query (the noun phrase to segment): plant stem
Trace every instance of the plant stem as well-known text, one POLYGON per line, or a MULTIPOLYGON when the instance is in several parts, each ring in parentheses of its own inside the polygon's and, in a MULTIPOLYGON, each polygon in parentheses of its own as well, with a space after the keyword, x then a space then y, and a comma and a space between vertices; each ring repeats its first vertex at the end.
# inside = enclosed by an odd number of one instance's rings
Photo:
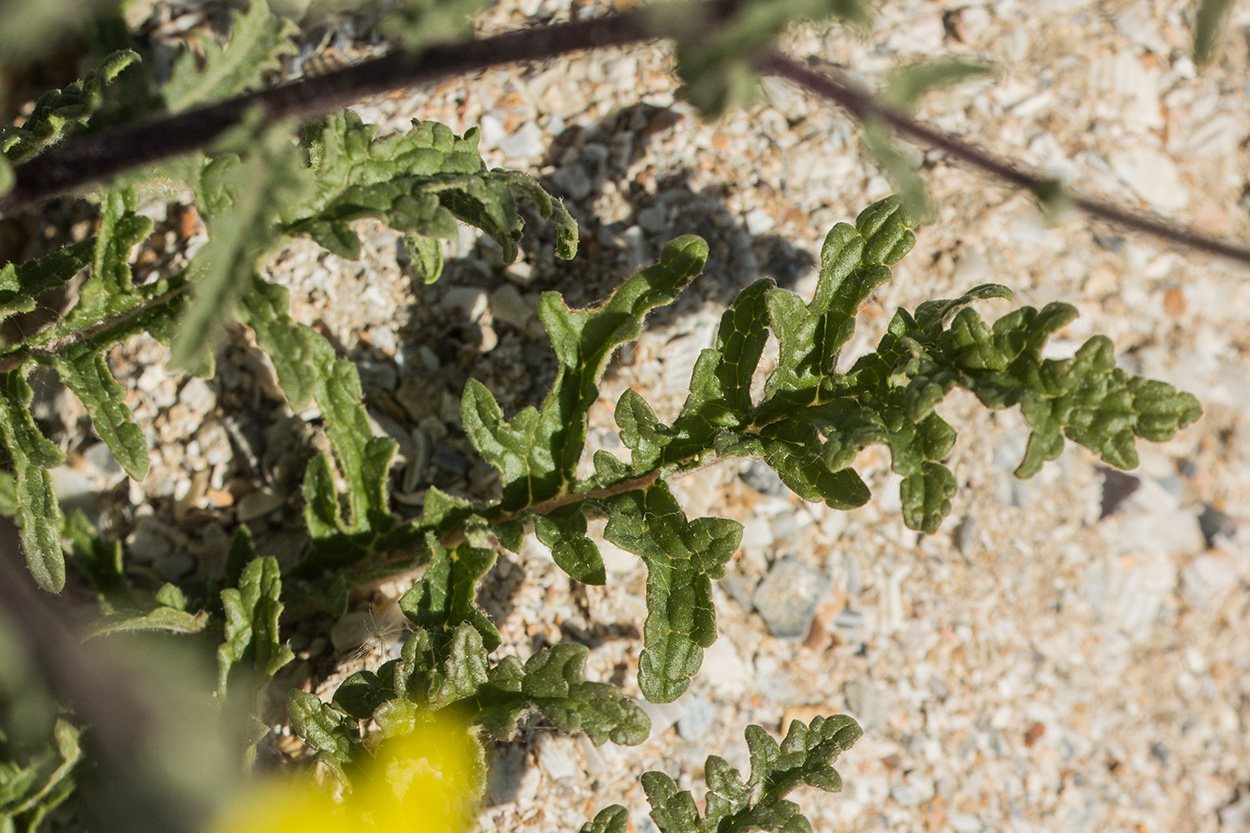
POLYGON ((0 373, 6 373, 19 367, 29 359, 48 363, 57 355, 72 347, 89 339, 110 328, 123 323, 135 316, 167 302, 184 293, 190 288, 190 284, 183 283, 156 296, 143 301, 130 308, 115 314, 97 323, 52 342, 37 346, 26 344, 20 345, 10 353, 0 356, 0 373))
POLYGON ((366 97, 517 62, 547 59, 578 51, 626 45, 654 37, 642 11, 587 20, 543 26, 461 43, 432 45, 416 54, 398 51, 310 79, 298 81, 182 113, 93 136, 53 150, 15 168, 16 185, 0 198, 0 214, 41 199, 82 187, 128 169, 200 149, 239 123, 248 109, 258 108, 267 124, 286 118, 305 118, 337 109, 366 97))
MULTIPOLYGON (((772 53, 759 61, 757 66, 763 72, 785 78, 818 95, 839 105, 860 121, 880 121, 900 134, 920 141, 978 168, 1009 184, 1041 194, 1055 188, 1054 180, 1037 174, 1012 161, 983 150, 950 133, 944 132, 918 121, 902 110, 887 104, 863 87, 845 78, 840 79, 815 71, 780 53, 772 53)), ((1128 210, 1111 204, 1062 189, 1058 195, 1059 204, 1069 204, 1091 217, 1192 249, 1250 264, 1250 248, 1203 235, 1164 220, 1128 210)))
POLYGON ((128 797, 126 804, 134 810, 124 820, 129 829, 153 833, 193 833, 197 828, 166 784, 151 784, 142 777, 143 766, 156 747, 150 734, 158 724, 153 721, 152 705, 139 695, 138 689, 116 671, 109 654, 86 650, 67 625, 68 616, 55 597, 41 594, 33 587, 28 572, 20 566, 21 550, 18 530, 11 520, 0 516, 0 611, 4 614, 7 635, 18 640, 29 662, 42 674, 53 694, 76 711, 75 722, 85 723, 84 744, 96 753, 96 762, 114 790, 128 797))
MULTIPOLYGON (((590 20, 548 25, 462 43, 430 46, 418 54, 397 52, 311 79, 299 81, 201 108, 91 137, 55 149, 17 167, 14 189, 0 196, 0 215, 33 202, 94 183, 122 171, 200 149, 240 122, 249 108, 258 108, 268 123, 285 118, 305 118, 348 105, 362 98, 511 63, 549 59, 579 51, 622 46, 659 37, 644 9, 590 20)), ((1017 187, 1054 198, 1055 183, 1011 161, 978 148, 956 136, 924 124, 855 83, 817 72, 777 52, 758 61, 760 71, 783 77, 840 106, 860 120, 879 120, 900 134, 921 141, 1017 187)), ((1188 248, 1250 264, 1250 248, 1204 235, 1172 223, 1061 189, 1058 198, 1093 218, 1188 248)), ((691 20, 701 14, 711 24, 733 13, 742 0, 709 0, 691 6, 691 20)))

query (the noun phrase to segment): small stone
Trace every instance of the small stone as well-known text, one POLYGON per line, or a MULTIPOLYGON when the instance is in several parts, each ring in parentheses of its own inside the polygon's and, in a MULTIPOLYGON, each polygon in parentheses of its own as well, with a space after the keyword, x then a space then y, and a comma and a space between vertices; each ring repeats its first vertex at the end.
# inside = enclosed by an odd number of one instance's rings
POLYGON ((1250 791, 1245 791, 1238 800, 1223 807, 1218 811, 1222 827, 1230 833, 1250 833, 1250 791))
POLYGON ((528 767, 524 748, 518 744, 504 746, 490 763, 487 778, 486 791, 483 802, 487 807, 516 801, 528 767))
POLYGON ((748 213, 744 219, 745 225, 748 233, 754 237, 765 234, 774 228, 776 223, 772 216, 765 210, 761 208, 756 208, 748 213))
POLYGON ((1226 543, 1232 539, 1237 530, 1237 523, 1234 518, 1216 507, 1211 505, 1206 505, 1198 518, 1200 528, 1208 546, 1213 547, 1226 543))
POLYGON ((1111 152, 1109 160, 1113 168, 1141 198, 1155 208, 1170 211, 1177 211, 1189 206, 1189 197, 1180 178, 1180 173, 1174 161, 1162 151, 1146 146, 1139 146, 1111 152))
POLYGON ((868 731, 884 726, 887 712, 886 703, 880 693, 864 680, 857 678, 849 681, 842 687, 848 712, 868 731))
POLYGON ((570 737, 559 735, 547 734, 539 738, 537 754, 539 767, 552 779, 557 781, 575 777, 578 773, 578 767, 575 760, 575 741, 570 737))
POLYGON ((974 517, 966 514, 960 521, 954 532, 953 539, 957 550, 961 555, 968 556, 976 546, 976 522, 974 517))
POLYGON ((753 489, 761 494, 777 497, 787 495, 789 491, 775 471, 763 462, 756 460, 747 465, 739 474, 740 479, 753 489))
POLYGON ((1200 555, 1182 569, 1182 585, 1184 598, 1193 607, 1202 609, 1213 605, 1238 586, 1241 579, 1241 573, 1237 559, 1226 553, 1217 551, 1200 555))
POLYGON ((663 232, 667 226, 667 219, 666 212, 663 206, 655 205, 640 210, 636 217, 638 225, 647 231, 656 234, 663 232))
POLYGON ((490 308, 493 318, 524 332, 535 317, 535 311, 534 306, 527 302, 517 289, 509 284, 504 284, 490 294, 490 308))
POLYGON ((105 443, 100 442, 93 445, 83 452, 83 458, 94 471, 94 475, 110 479, 121 476, 124 472, 105 443))
POLYGON ((1115 469, 1099 467, 1104 479, 1102 495, 1100 519, 1110 516, 1141 486, 1140 478, 1115 469))
POLYGON ((917 777, 891 789, 890 796, 900 807, 916 807, 929 801, 934 797, 935 787, 931 778, 917 777))
POLYGON ((189 575, 195 568, 195 561, 193 556, 185 550, 177 550, 157 561, 153 566, 154 571, 162 578, 171 582, 177 581, 189 575))
POLYGON ((535 274, 533 266, 526 262, 518 260, 505 268, 505 276, 510 280, 523 286, 527 286, 534 280, 535 274))
POLYGON ((705 699, 696 695, 692 695, 685 699, 685 710, 677 722, 678 733, 685 739, 693 740, 702 736, 714 725, 717 713, 715 707, 705 699))
POLYGON ((750 611, 753 607, 753 596, 756 588, 757 582, 745 576, 736 573, 728 575, 720 581, 719 585, 745 611, 750 611))
POLYGON ((248 493, 238 503, 238 514, 239 520, 245 522, 255 520, 271 513, 284 506, 287 501, 286 497, 264 489, 248 493))
POLYGON ((464 456, 446 444, 441 443, 436 446, 431 459, 435 466, 447 472, 463 476, 467 472, 468 462, 464 456))
POLYGON ((370 363, 362 362, 357 365, 362 387, 372 390, 389 392, 395 390, 398 384, 399 376, 398 370, 391 363, 370 363))
POLYGON ((179 392, 179 401, 184 404, 193 412, 201 415, 209 412, 216 406, 216 397, 209 385, 202 378, 193 377, 184 384, 179 392))
POLYGON ((802 640, 807 635, 821 598, 830 584, 829 577, 808 567, 796 559, 787 556, 775 564, 753 593, 753 603, 773 635, 779 638, 802 640))
POLYGON ((684 710, 684 706, 676 702, 656 704, 645 702, 638 703, 642 710, 647 714, 651 721, 651 733, 650 737, 655 738, 676 724, 680 719, 684 710))
POLYGON ((498 147, 505 155, 514 159, 533 159, 542 155, 546 146, 543 133, 541 129, 536 122, 531 121, 526 123, 513 132, 508 134, 498 143, 498 147))
POLYGON ((733 643, 728 637, 721 635, 704 653, 703 663, 699 671, 698 679, 705 685, 715 690, 731 694, 741 693, 750 674, 750 670, 739 654, 733 643))
POLYGON ((551 177, 552 189, 557 195, 564 196, 574 201, 581 201, 591 194, 594 184, 590 174, 580 165, 574 164, 569 166, 558 169, 551 177))
POLYGON ((471 321, 476 322, 480 321, 489 310, 489 297, 485 289, 474 287, 453 287, 447 290, 440 303, 444 309, 459 312, 471 321))
POLYGON ((138 517, 134 529, 125 539, 127 554, 138 562, 153 564, 170 557, 178 548, 180 534, 150 515, 138 517))

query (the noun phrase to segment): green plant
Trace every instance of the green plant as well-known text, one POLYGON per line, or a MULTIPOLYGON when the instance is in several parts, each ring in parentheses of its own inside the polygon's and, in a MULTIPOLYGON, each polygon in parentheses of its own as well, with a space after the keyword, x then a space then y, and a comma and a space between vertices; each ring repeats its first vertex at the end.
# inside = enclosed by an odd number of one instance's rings
MULTIPOLYGON (((603 585, 607 575, 587 521, 606 517, 605 539, 641 558, 649 573, 638 687, 651 703, 670 702, 686 691, 716 633, 711 588, 740 544, 742 526, 726 518, 688 518, 666 483, 673 477, 727 458, 761 458, 798 496, 842 510, 864 505, 871 493, 851 464, 869 444, 889 447, 907 527, 933 533, 950 512, 957 481, 944 463, 957 433, 934 409, 955 386, 969 390, 989 409, 1019 406, 1032 431, 1017 475, 1028 478, 1073 439, 1116 468, 1136 466, 1136 440, 1165 441, 1201 414, 1195 397, 1116 368, 1110 340, 1093 336, 1068 360, 1042 358, 1046 338, 1076 317, 1072 305, 1023 306, 989 324, 972 307, 979 299, 1011 297, 1005 286, 987 285, 895 313, 877 347, 845 369, 839 363, 862 306, 914 244, 914 203, 887 198, 829 231, 821 253, 819 282, 810 300, 761 278, 736 296, 694 368, 687 398, 675 420, 665 425, 641 395, 627 390, 614 415, 630 460, 598 451, 590 476, 580 477, 590 412, 613 352, 640 336, 647 312, 672 302, 703 270, 708 248, 697 236, 679 237, 593 309, 570 309, 557 293, 544 293, 537 312, 557 358, 556 376, 544 403, 507 417, 485 384, 466 384, 460 414, 473 447, 500 473, 499 498, 478 503, 429 488, 419 520, 404 520, 390 506, 387 474, 397 444, 372 434, 357 372, 321 334, 289 317, 287 290, 260 277, 263 265, 290 237, 305 236, 345 259, 360 256, 352 221, 373 217, 400 233, 417 278, 434 282, 442 271, 440 240, 467 222, 496 242, 505 263, 516 259, 523 228, 518 198, 556 226, 556 256, 574 257, 578 227, 561 204, 525 173, 487 169, 477 151, 475 130, 459 137, 443 125, 417 121, 406 134, 381 137, 350 110, 307 123, 295 145, 293 123, 239 108, 211 148, 99 187, 96 234, 0 272, 0 317, 31 311, 42 293, 90 271, 70 310, 48 327, 0 347, 0 432, 12 462, 4 502, 18 520, 29 570, 42 589, 58 593, 67 583, 62 543, 100 601, 97 636, 147 630, 210 634, 216 646, 218 703, 238 704, 263 727, 272 680, 294 657, 282 635, 282 612, 295 604, 342 615, 353 587, 407 570, 425 571, 398 603, 413 628, 398 658, 346 678, 328 702, 294 687, 284 697, 292 728, 348 786, 380 739, 409 735, 433 713, 463 714, 484 736, 510 740, 530 712, 594 742, 640 743, 651 729, 645 713, 616 686, 584 679, 587 649, 567 641, 541 649, 525 660, 495 655, 501 636, 476 602, 478 583, 495 564, 495 545, 517 552, 530 529, 573 580, 603 585), (52 369, 87 408, 95 429, 130 476, 142 479, 148 465, 146 442, 105 359, 109 348, 144 331, 171 345, 172 362, 194 373, 211 373, 213 339, 232 319, 247 326, 272 363, 292 411, 316 403, 333 453, 314 456, 302 480, 309 548, 289 569, 257 551, 245 526, 234 538, 221 582, 194 600, 171 582, 147 593, 128 577, 120 544, 100 537, 81 514, 62 516, 49 474, 65 457, 35 426, 27 375, 38 364, 52 369), (210 239, 182 271, 153 281, 135 281, 132 251, 153 229, 137 211, 141 193, 191 192, 210 239), (758 398, 751 394, 769 338, 780 350, 758 398)), ((109 127, 117 113, 173 113, 253 88, 290 48, 291 22, 253 1, 224 47, 208 47, 201 66, 185 55, 158 87, 135 51, 113 50, 80 85, 44 95, 24 124, 0 135, 8 162, 25 163, 65 139, 109 127)), ((752 772, 746 780, 719 757, 707 759, 708 798, 701 819, 692 797, 659 772, 642 779, 662 831, 809 829, 787 793, 800 784, 839 790, 833 762, 861 733, 850 717, 792 723, 780 747, 758 726, 747 727, 752 772)), ((735 16, 736 4, 694 5, 725 25, 714 34, 678 30, 680 69, 695 102, 714 113, 741 94, 776 31, 799 14, 832 13, 859 20, 860 8, 844 3, 777 3, 763 17, 735 16)), ((12 764, 2 810, 31 829, 68 793, 78 760, 77 731, 63 720, 55 726, 58 754, 12 764)), ((609 807, 583 830, 624 830, 626 814, 609 807)), ((946 78, 948 66, 920 79, 920 88, 946 78)), ((263 728, 243 744, 250 758, 263 728)))

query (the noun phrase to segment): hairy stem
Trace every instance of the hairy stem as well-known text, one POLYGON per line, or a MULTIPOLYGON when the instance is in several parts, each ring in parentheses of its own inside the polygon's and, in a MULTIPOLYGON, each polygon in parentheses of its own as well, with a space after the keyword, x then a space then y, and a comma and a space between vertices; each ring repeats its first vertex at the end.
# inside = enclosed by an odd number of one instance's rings
POLYGON ((93 337, 103 331, 123 323, 133 317, 162 304, 166 303, 189 289, 190 284, 182 284, 101 321, 63 338, 41 346, 21 345, 12 352, 0 357, 0 374, 16 369, 28 360, 47 361, 58 354, 93 337))
MULTIPOLYGON (((307 117, 337 109, 365 97, 516 62, 542 60, 584 50, 617 47, 657 37, 644 10, 581 21, 549 25, 461 43, 430 46, 417 55, 397 52, 311 79, 299 81, 180 114, 94 136, 55 149, 15 168, 15 187, 0 197, 0 214, 48 197, 85 186, 122 171, 200 149, 240 122, 249 108, 258 108, 267 121, 307 117)), ((814 71, 777 52, 760 59, 758 69, 792 81, 851 112, 857 119, 879 120, 898 133, 923 142, 1015 186, 1054 196, 1054 181, 917 120, 857 84, 814 71)), ((1200 234, 1170 222, 1062 190, 1059 198, 1094 218, 1195 250, 1250 264, 1250 248, 1200 234)), ((741 0, 707 0, 700 11, 712 22, 732 13, 741 0)))

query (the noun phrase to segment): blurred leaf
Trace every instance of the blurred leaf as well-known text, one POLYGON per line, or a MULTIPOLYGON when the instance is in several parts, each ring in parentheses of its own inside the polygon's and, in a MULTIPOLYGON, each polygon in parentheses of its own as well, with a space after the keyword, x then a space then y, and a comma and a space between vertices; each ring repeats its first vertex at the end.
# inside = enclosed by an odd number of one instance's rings
POLYGON ((212 37, 202 36, 197 39, 204 57, 200 60, 191 49, 185 49, 175 58, 167 83, 160 89, 169 112, 179 112, 261 87, 265 73, 279 70, 281 57, 296 54, 297 50, 293 37, 298 35, 298 28, 289 20, 271 13, 267 0, 249 0, 246 12, 232 11, 229 40, 221 46, 212 37))
POLYGON ((1193 22, 1193 54, 1195 63, 1202 67, 1214 59, 1216 42, 1226 27, 1229 15, 1236 0, 1197 0, 1193 22))
POLYGON ((893 69, 888 76, 885 97, 889 102, 900 108, 911 110, 927 92, 950 86, 966 80, 992 77, 997 73, 993 65, 982 61, 968 61, 950 58, 940 58, 907 64, 893 69))

